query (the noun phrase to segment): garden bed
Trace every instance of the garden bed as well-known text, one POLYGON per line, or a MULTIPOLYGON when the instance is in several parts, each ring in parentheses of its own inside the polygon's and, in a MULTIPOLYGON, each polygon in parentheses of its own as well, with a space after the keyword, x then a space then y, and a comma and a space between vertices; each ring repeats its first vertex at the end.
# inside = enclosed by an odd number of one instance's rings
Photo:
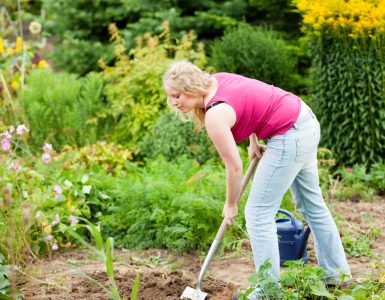
MULTIPOLYGON (((140 276, 139 294, 138 299, 163 299, 167 300, 178 299, 186 286, 195 286, 196 276, 199 272, 200 260, 190 255, 178 258, 170 255, 165 250, 150 250, 141 252, 123 251, 116 251, 115 280, 121 295, 129 297, 136 275, 140 276), (171 264, 184 264, 177 270, 172 270, 171 264)), ((29 273, 47 282, 37 282, 31 279, 23 289, 26 299, 90 299, 92 294, 92 299, 109 299, 103 287, 79 275, 78 270, 80 270, 107 288, 109 282, 103 265, 100 260, 90 259, 90 252, 80 252, 76 249, 57 256, 55 259, 42 261, 30 269, 29 273)), ((211 295, 207 299, 230 299, 236 288, 235 284, 218 279, 209 273, 204 280, 203 290, 211 295)))
MULTIPOLYGON (((128 297, 136 275, 140 274, 139 299, 157 299, 164 300, 178 299, 186 286, 194 287, 204 256, 199 257, 191 255, 180 256, 174 255, 170 251, 153 249, 140 252, 139 251, 115 250, 115 277, 120 293, 128 297)), ((54 300, 65 299, 109 299, 102 287, 76 274, 74 270, 80 270, 95 279, 106 287, 108 282, 103 263, 87 251, 81 251, 75 249, 56 254, 52 259, 45 259, 34 265, 28 270, 28 274, 44 282, 39 282, 30 278, 22 289, 27 299, 50 299, 54 300)), ((334 211, 344 219, 344 227, 360 225, 360 229, 364 232, 371 226, 381 228, 382 232, 371 249, 378 255, 374 257, 349 257, 349 263, 351 267, 354 279, 364 277, 366 272, 371 270, 370 262, 381 260, 385 255, 385 225, 382 221, 382 217, 385 213, 385 201, 383 200, 372 202, 334 202, 332 206, 334 211)), ((248 284, 247 277, 253 272, 254 268, 250 251, 246 249, 237 251, 237 253, 227 253, 228 256, 218 257, 211 264, 203 285, 203 290, 209 293, 208 299, 231 299, 231 296, 237 288, 245 288, 248 284)), ((309 248, 310 264, 316 264, 313 244, 310 239, 309 248)))

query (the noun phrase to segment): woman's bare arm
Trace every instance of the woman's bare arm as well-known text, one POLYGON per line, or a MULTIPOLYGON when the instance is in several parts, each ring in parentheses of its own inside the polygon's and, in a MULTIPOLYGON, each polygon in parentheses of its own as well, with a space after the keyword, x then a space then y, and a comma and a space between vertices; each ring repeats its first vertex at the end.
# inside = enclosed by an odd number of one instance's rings
POLYGON ((236 118, 234 110, 227 104, 222 104, 214 107, 206 113, 205 121, 205 125, 207 132, 223 161, 226 168, 226 183, 227 187, 226 200, 224 212, 225 217, 229 217, 229 224, 232 224, 234 218, 233 213, 226 212, 226 208, 237 207, 237 200, 243 175, 243 165, 233 136, 231 130, 231 128, 235 123, 236 118))

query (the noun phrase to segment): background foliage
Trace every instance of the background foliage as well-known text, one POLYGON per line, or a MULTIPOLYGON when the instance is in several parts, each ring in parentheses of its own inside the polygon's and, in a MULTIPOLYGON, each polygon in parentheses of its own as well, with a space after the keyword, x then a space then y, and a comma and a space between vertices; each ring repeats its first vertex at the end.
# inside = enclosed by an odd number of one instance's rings
POLYGON ((294 77, 296 65, 296 58, 290 50, 287 43, 280 37, 278 33, 268 29, 260 28, 253 28, 244 24, 238 28, 227 31, 221 39, 213 43, 211 51, 211 56, 210 63, 219 71, 223 71, 235 73, 260 80, 284 88, 289 89, 294 86, 294 77))
MULTIPOLYGON (((118 246, 137 248, 162 247, 184 252, 195 249, 207 249, 211 242, 221 221, 221 215, 225 191, 223 167, 211 163, 200 166, 195 164, 193 160, 182 158, 175 163, 169 163, 163 159, 149 160, 144 169, 131 169, 126 177, 115 178, 113 185, 107 193, 115 200, 102 219, 102 224, 107 233, 115 237, 118 246)), ((233 238, 242 234, 239 228, 235 227, 229 231, 228 238, 233 238)), ((236 222, 244 223, 244 217, 240 216, 236 222)))
POLYGON ((164 0, 155 2, 146 0, 142 1, 132 0, 128 1, 112 0, 114 1, 101 0, 95 1, 91 0, 79 1, 73 3, 65 0, 44 0, 43 3, 49 17, 45 25, 47 29, 55 38, 55 45, 53 56, 55 65, 67 71, 84 74, 91 70, 97 70, 97 60, 102 57, 109 62, 112 58, 112 50, 108 43, 108 23, 115 23, 122 32, 128 50, 135 46, 135 38, 146 33, 154 35, 159 34, 163 31, 161 24, 165 21, 170 22, 173 36, 180 37, 193 29, 196 33, 200 40, 210 41, 222 35, 224 31, 240 22, 246 21, 250 24, 269 24, 276 28, 296 36, 299 32, 299 14, 290 9, 288 0, 274 0, 275 5, 271 5, 269 0, 248 1, 244 0, 216 1, 170 1, 164 0))
POLYGON ((314 64, 313 74, 314 80, 314 91, 312 98, 321 126, 323 134, 322 143, 334 152, 339 163, 351 164, 360 163, 370 164, 382 160, 385 155, 385 99, 384 95, 385 79, 385 62, 383 58, 384 39, 381 35, 376 40, 366 39, 352 40, 348 38, 344 40, 322 36, 314 46, 313 50, 314 64))
POLYGON ((322 144, 334 151, 338 164, 349 164, 360 163, 371 164, 375 162, 381 162, 385 153, 384 143, 385 105, 384 91, 385 83, 385 68, 383 56, 385 23, 385 1, 340 1, 339 5, 335 5, 335 1, 327 0, 321 4, 313 1, 305 0, 297 0, 297 6, 303 17, 305 31, 312 37, 313 79, 312 103, 316 109, 323 131, 322 144))
POLYGON ((194 125, 192 122, 182 123, 180 119, 172 112, 166 112, 158 118, 158 120, 152 128, 150 133, 145 136, 139 145, 141 154, 146 158, 153 159, 160 155, 161 155, 170 161, 177 161, 180 156, 185 155, 189 158, 194 159, 201 163, 203 163, 210 159, 219 159, 218 155, 207 135, 204 129, 199 133, 194 131, 194 125))
POLYGON ((49 69, 32 71, 27 79, 27 86, 20 96, 19 100, 25 114, 25 116, 31 130, 31 145, 36 149, 40 147, 45 141, 49 141, 53 144, 55 149, 59 150, 65 145, 77 145, 81 146, 87 143, 94 143, 103 136, 105 124, 98 123, 97 116, 99 112, 104 110, 106 106, 103 99, 103 87, 104 85, 102 77, 96 73, 90 73, 85 78, 78 79, 77 76, 64 73, 55 73, 49 69))
POLYGON ((104 115, 111 116, 114 120, 115 127, 112 140, 116 142, 128 145, 137 152, 138 148, 137 144, 149 131, 166 106, 165 96, 162 83, 162 76, 172 59, 187 59, 201 66, 205 65, 206 59, 202 44, 194 45, 196 36, 192 33, 184 35, 180 41, 174 42, 170 37, 168 24, 166 21, 162 34, 158 36, 145 35, 144 38, 138 38, 136 47, 129 54, 125 53, 124 42, 116 27, 112 25, 110 29, 115 46, 116 61, 113 66, 108 66, 102 62, 103 72, 103 77, 106 82, 105 92, 108 103, 108 109, 104 115))

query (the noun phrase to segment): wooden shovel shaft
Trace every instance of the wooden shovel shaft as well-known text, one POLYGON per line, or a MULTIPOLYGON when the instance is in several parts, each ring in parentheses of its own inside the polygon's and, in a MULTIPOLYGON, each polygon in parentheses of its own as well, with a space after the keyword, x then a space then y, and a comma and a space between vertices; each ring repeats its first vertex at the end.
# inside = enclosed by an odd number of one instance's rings
MULTIPOLYGON (((243 194, 252 175, 256 167, 258 161, 258 157, 254 157, 250 163, 250 164, 244 177, 243 177, 239 193, 236 201, 237 205, 243 194)), ((224 218, 222 222, 222 223, 216 235, 214 240, 220 242, 227 228, 227 224, 224 218)))
MULTIPOLYGON (((211 246, 207 255, 200 271, 196 285, 196 290, 201 293, 201 287, 205 273, 218 247, 227 228, 227 224, 224 218, 219 229, 211 246)), ((256 167, 258 161, 258 157, 254 157, 250 163, 246 173, 242 180, 240 191, 237 198, 236 203, 238 203, 242 196, 251 177, 256 167)), ((266 147, 267 146, 263 146, 262 151, 263 153, 266 147)))

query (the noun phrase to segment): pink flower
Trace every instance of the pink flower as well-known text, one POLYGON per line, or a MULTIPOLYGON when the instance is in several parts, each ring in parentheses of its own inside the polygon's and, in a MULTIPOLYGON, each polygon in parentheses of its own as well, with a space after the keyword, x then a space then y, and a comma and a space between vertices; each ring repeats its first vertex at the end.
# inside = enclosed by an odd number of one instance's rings
POLYGON ((44 153, 42 156, 42 160, 44 164, 49 164, 51 161, 51 157, 48 153, 44 153))
POLYGON ((18 126, 16 130, 16 133, 19 135, 21 135, 25 132, 29 132, 29 129, 23 124, 22 124, 18 126))
POLYGON ((11 138, 12 140, 12 135, 11 137, 10 132, 6 131, 2 133, 1 132, 0 137, 3 136, 5 136, 5 138, 10 140, 11 138))
POLYGON ((3 138, 5 139, 1 140, 1 146, 3 150, 4 151, 8 151, 11 147, 11 145, 8 139, 7 138, 3 138))
POLYGON ((59 248, 58 243, 57 245, 57 241, 54 241, 54 245, 53 243, 52 248, 53 251, 57 251, 59 248))
POLYGON ((75 226, 76 225, 78 221, 76 217, 74 216, 70 216, 69 218, 71 226, 75 226))
POLYGON ((14 126, 10 126, 9 130, 8 131, 10 134, 14 132, 15 130, 14 126))
POLYGON ((47 236, 43 239, 47 242, 51 241, 53 238, 53 236, 51 235, 49 235, 47 236))
POLYGON ((10 169, 13 169, 17 172, 21 170, 23 168, 16 162, 11 162, 9 166, 10 169))
POLYGON ((346 171, 350 173, 352 173, 353 169, 351 167, 347 167, 349 168, 346 168, 346 171))
POLYGON ((61 196, 62 192, 62 188, 58 185, 56 185, 54 186, 54 190, 56 194, 55 200, 56 199, 61 196))
POLYGON ((60 218, 59 214, 56 214, 55 216, 55 220, 51 223, 51 227, 52 227, 60 223, 60 218))
POLYGON ((45 143, 43 147, 43 151, 46 152, 50 151, 54 148, 52 148, 52 144, 46 143, 45 143))

